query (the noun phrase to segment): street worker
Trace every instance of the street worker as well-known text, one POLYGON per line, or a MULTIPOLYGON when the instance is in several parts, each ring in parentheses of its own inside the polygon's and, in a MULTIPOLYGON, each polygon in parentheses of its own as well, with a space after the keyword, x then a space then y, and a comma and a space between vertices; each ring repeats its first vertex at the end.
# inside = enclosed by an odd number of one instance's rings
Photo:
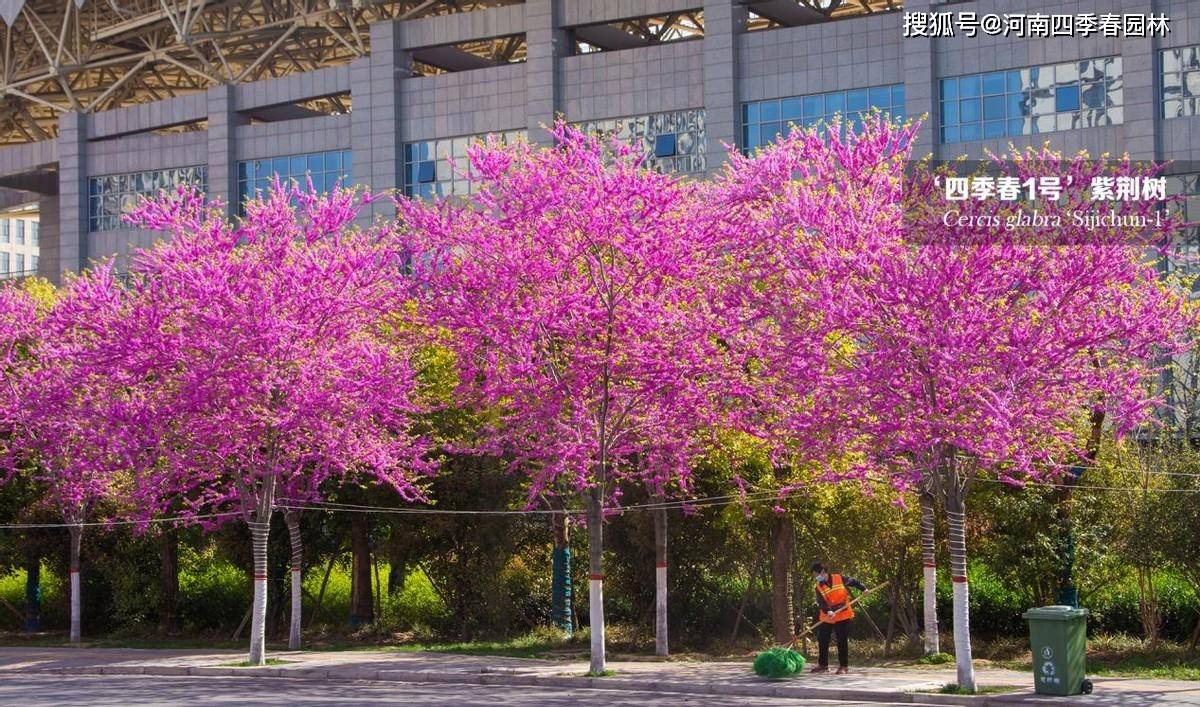
POLYGON ((820 562, 812 564, 811 569, 815 584, 815 594, 819 611, 819 625, 817 631, 819 650, 818 665, 812 669, 812 673, 823 673, 828 671, 829 657, 829 647, 832 635, 836 633, 839 664, 837 674, 845 674, 849 672, 848 635, 851 620, 854 616, 849 589, 853 588, 861 592, 866 591, 866 587, 856 579, 828 571, 824 565, 820 562))

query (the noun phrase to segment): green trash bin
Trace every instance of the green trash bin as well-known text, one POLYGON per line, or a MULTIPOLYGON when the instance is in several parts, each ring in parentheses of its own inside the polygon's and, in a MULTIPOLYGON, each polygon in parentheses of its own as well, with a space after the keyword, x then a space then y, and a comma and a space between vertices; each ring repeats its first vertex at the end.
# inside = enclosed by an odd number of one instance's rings
POLYGON ((1085 609, 1061 605, 1032 608, 1023 614, 1029 625, 1034 672, 1035 693, 1064 696, 1091 693, 1092 686, 1085 676, 1086 642, 1086 621, 1089 611, 1085 609))

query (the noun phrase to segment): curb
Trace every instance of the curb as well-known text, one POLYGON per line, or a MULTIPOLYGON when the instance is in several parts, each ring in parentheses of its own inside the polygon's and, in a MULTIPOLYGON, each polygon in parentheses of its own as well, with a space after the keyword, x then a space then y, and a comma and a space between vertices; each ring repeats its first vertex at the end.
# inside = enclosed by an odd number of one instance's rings
POLYGON ((1040 705, 1055 704, 1057 700, 1012 693, 986 696, 976 696, 799 686, 768 682, 757 684, 647 680, 616 677, 593 678, 581 676, 524 674, 511 670, 451 673, 394 669, 350 668, 341 669, 311 668, 188 666, 96 666, 16 669, 0 671, 27 674, 182 676, 234 677, 246 676, 324 681, 361 681, 544 687, 685 694, 894 703, 921 705, 961 705, 975 707, 1011 707, 1015 705, 1040 705))

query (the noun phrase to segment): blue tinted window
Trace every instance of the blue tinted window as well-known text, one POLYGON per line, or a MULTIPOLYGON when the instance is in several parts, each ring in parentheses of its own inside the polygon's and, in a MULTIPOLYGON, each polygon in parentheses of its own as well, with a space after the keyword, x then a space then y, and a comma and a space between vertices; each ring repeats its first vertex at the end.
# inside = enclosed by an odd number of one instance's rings
POLYGON ((655 146, 654 153, 655 157, 667 157, 676 155, 676 135, 672 133, 658 135, 655 140, 655 146))
POLYGON ((417 162, 415 180, 421 183, 433 182, 435 179, 435 173, 436 163, 432 161, 417 162))
POLYGON ((1006 112, 1005 97, 1001 95, 999 96, 989 96, 983 99, 983 118, 987 120, 1002 119, 1006 117, 1006 112))
POLYGON ((857 111, 866 109, 869 105, 869 93, 867 89, 857 89, 846 92, 846 111, 857 111))
POLYGON ((958 79, 954 78, 944 79, 941 82, 941 99, 951 99, 958 98, 958 79))
POLYGON ((788 131, 788 124, 811 128, 831 121, 835 115, 841 114, 846 129, 858 130, 871 109, 877 109, 896 120, 904 120, 904 91, 902 83, 896 85, 839 91, 743 104, 741 112, 743 122, 741 135, 743 149, 749 152, 774 140, 779 133, 788 131))
POLYGON ((957 124, 959 121, 958 101, 947 101, 942 103, 941 120, 943 125, 957 124))
POLYGON ((980 103, 980 99, 974 98, 972 99, 964 99, 959 102, 959 114, 961 122, 972 122, 981 120, 980 103))
POLYGON ((1080 94, 1078 85, 1060 87, 1056 89, 1056 110, 1059 112, 1066 112, 1078 110, 1080 103, 1080 94))
POLYGON ((1107 57, 1025 69, 992 72, 942 79, 940 100, 941 138, 947 142, 976 140, 1052 131, 1067 125, 1104 125, 1120 122, 1123 114, 1118 110, 1109 110, 1122 106, 1121 73, 1121 57, 1107 57), (1071 116, 1070 122, 1059 119, 1058 115, 1071 116))
MULTIPOLYGON (((88 230, 92 232, 117 229, 124 226, 122 219, 126 206, 135 203, 139 197, 150 197, 158 193, 160 189, 171 189, 184 184, 194 185, 202 191, 207 189, 207 166, 201 165, 160 170, 94 177, 89 180, 88 219, 88 230)), ((17 221, 19 239, 24 237, 23 221, 17 221)))
POLYGON ((790 98, 781 101, 781 118, 784 120, 799 120, 802 114, 802 101, 798 98, 790 98))
POLYGON ((349 183, 350 150, 336 150, 331 151, 245 161, 238 163, 238 183, 239 205, 243 205, 245 200, 254 196, 255 192, 268 190, 276 177, 284 185, 294 180, 300 188, 308 188, 310 184, 315 191, 323 192, 333 188, 340 183, 349 183))
POLYGON ((999 72, 984 74, 982 77, 982 92, 986 95, 992 95, 1003 94, 1006 89, 1006 77, 1005 73, 999 72))

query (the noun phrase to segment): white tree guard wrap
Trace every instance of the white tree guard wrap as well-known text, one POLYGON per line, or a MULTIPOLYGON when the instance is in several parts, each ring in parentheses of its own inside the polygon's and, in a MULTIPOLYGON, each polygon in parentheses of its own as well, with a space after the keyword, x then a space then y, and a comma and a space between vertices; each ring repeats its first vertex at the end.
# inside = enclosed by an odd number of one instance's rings
POLYGON ((656 623, 655 627, 656 655, 665 656, 669 655, 668 634, 667 588, 667 565, 657 565, 656 570, 656 623))
POLYGON ((80 570, 81 536, 82 538, 83 525, 72 525, 69 530, 70 545, 69 554, 70 604, 70 618, 69 639, 72 644, 79 644, 81 640, 81 593, 80 570))
POLYGON ((288 648, 292 651, 300 650, 301 645, 302 591, 302 548, 298 516, 293 512, 285 515, 285 521, 288 529, 291 548, 291 597, 289 639, 288 648))
POLYGON ((975 680, 970 639, 969 610, 969 597, 965 524, 965 516, 961 494, 954 494, 948 504, 946 510, 948 525, 948 543, 950 551, 951 573, 953 588, 953 628, 958 684, 961 690, 975 692, 975 680))
POLYGON ((293 567, 291 571, 291 602, 289 636, 289 650, 294 651, 301 649, 301 613, 302 573, 299 568, 293 567))
POLYGON ((589 608, 590 630, 590 645, 591 651, 590 668, 592 672, 598 674, 603 672, 606 666, 605 651, 605 640, 603 602, 603 578, 592 574, 589 578, 589 608))
POLYGON ((958 685, 962 691, 975 692, 975 678, 972 660, 972 651, 970 641, 969 616, 969 589, 965 576, 960 582, 957 577, 953 583, 953 626, 958 685))
POLYGON ((936 579, 937 571, 935 566, 925 565, 923 569, 923 606, 924 628, 924 651, 927 656, 940 652, 940 646, 936 599, 936 579))
POLYGON ((934 506, 934 496, 927 486, 920 495, 921 516, 920 525, 922 549, 923 575, 923 619, 924 651, 927 656, 940 652, 940 645, 936 595, 936 550, 934 506))
POLYGON ((70 642, 77 644, 81 642, 81 609, 80 586, 80 574, 78 569, 71 569, 69 573, 70 577, 70 642))
POLYGON ((267 548, 269 533, 269 522, 265 523, 248 522, 251 532, 254 567, 253 583, 254 595, 251 618, 249 663, 256 665, 264 665, 266 661, 265 650, 265 625, 267 609, 267 548))

